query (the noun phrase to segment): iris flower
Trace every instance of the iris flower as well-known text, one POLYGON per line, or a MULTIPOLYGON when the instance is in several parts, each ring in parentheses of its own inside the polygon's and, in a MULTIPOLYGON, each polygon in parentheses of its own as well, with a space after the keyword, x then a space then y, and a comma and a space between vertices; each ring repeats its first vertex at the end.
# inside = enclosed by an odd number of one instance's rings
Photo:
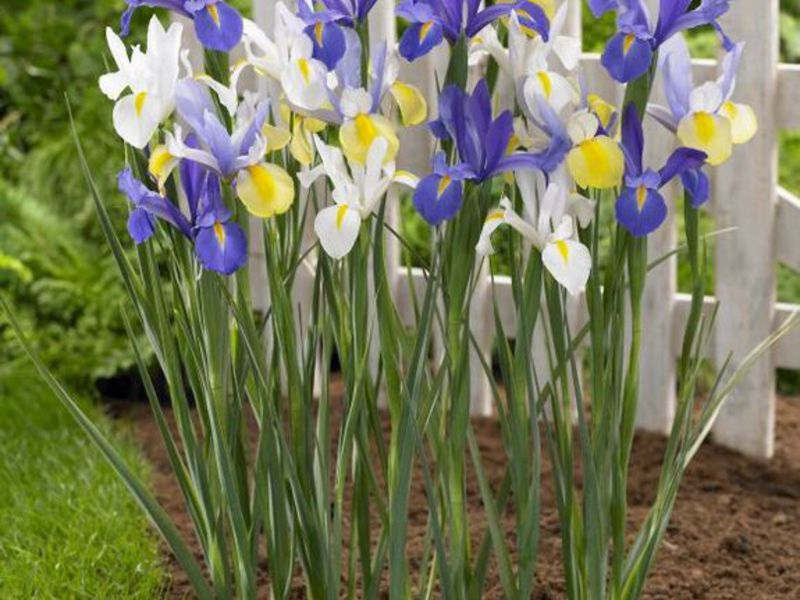
MULTIPOLYGON (((590 251, 576 238, 575 213, 592 216, 591 201, 574 194, 570 196, 562 185, 552 181, 541 194, 543 178, 534 172, 517 172, 515 177, 523 203, 523 216, 514 211, 509 199, 504 198, 497 209, 490 211, 484 224, 476 250, 481 255, 493 254, 494 249, 491 243, 491 235, 501 226, 508 225, 517 231, 541 253, 543 264, 559 284, 565 287, 569 294, 576 295, 583 291, 590 273, 592 261, 590 251)), ((588 225, 588 221, 583 218, 582 226, 588 225)))
POLYGON ((325 252, 334 259, 340 259, 350 252, 357 239, 362 221, 369 218, 392 183, 398 183, 414 188, 418 179, 408 172, 395 170, 394 162, 385 159, 389 146, 385 138, 376 138, 370 147, 365 165, 350 162, 348 171, 341 149, 326 145, 319 137, 315 136, 316 147, 323 163, 309 171, 298 174, 301 184, 308 189, 319 176, 328 176, 333 186, 332 195, 335 205, 320 210, 315 219, 314 229, 325 252))
POLYGON ((599 116, 593 110, 585 109, 572 115, 567 124, 568 133, 573 145, 567 156, 567 165, 570 173, 580 188, 610 189, 618 187, 622 180, 625 164, 624 154, 617 141, 611 137, 599 116))
POLYGON ((132 16, 137 9, 144 6, 156 8, 164 8, 186 17, 192 20, 197 38, 206 49, 227 52, 231 50, 239 43, 242 33, 242 18, 238 11, 220 0, 126 0, 128 7, 124 12, 121 18, 121 33, 123 37, 128 35, 132 16))
POLYGON ((314 47, 311 38, 305 34, 305 24, 280 1, 276 6, 275 18, 276 22, 275 30, 280 33, 273 42, 254 21, 245 19, 243 26, 243 42, 246 63, 251 65, 260 74, 265 75, 279 84, 291 107, 304 111, 317 111, 328 103, 326 79, 330 73, 324 62, 314 58, 314 47))
POLYGON ((134 207, 129 216, 128 225, 129 233, 136 244, 141 244, 153 235, 157 220, 165 221, 194 243, 196 256, 203 267, 227 275, 234 272, 244 265, 247 259, 247 242, 245 233, 237 223, 231 220, 232 214, 222 200, 219 178, 191 161, 183 161, 181 165, 181 179, 190 213, 189 219, 167 198, 149 189, 140 181, 135 178, 128 167, 118 174, 118 187, 129 199, 134 207))
POLYGON ((527 28, 537 32, 546 40, 549 35, 549 21, 542 6, 528 0, 519 0, 507 3, 497 3, 480 10, 480 0, 405 0, 397 6, 396 14, 410 23, 399 43, 400 54, 408 61, 412 61, 426 54, 445 39, 453 44, 463 32, 468 38, 472 38, 492 22, 515 11, 519 14, 520 22, 527 28))
POLYGON ((736 103, 731 100, 735 91, 736 75, 744 44, 737 44, 723 58, 721 75, 718 80, 694 87, 690 57, 684 40, 676 40, 664 57, 663 66, 665 89, 669 110, 656 106, 651 107, 651 113, 663 124, 676 133, 683 145, 703 151, 708 155, 707 163, 718 166, 728 160, 732 153, 734 145, 746 143, 754 136, 758 128, 757 117, 750 106, 736 103))
POLYGON ((706 160, 706 154, 696 149, 681 147, 674 151, 660 170, 645 169, 643 165, 644 136, 637 108, 631 103, 627 107, 623 116, 622 129, 622 141, 626 159, 625 186, 615 206, 617 221, 636 237, 645 236, 659 228, 667 216, 667 206, 660 190, 676 177, 700 168, 706 160))
POLYGON ((441 140, 454 140, 459 161, 454 165, 448 165, 443 152, 437 153, 433 161, 433 173, 422 179, 414 195, 414 206, 429 223, 436 225, 455 216, 461 205, 462 197, 462 182, 466 180, 481 183, 505 172, 521 169, 533 169, 550 172, 560 164, 568 147, 557 141, 541 152, 508 152, 513 146, 513 118, 510 111, 505 111, 492 120, 491 102, 487 82, 481 79, 470 96, 455 85, 446 86, 439 97, 439 119, 431 123, 432 132, 441 140))
POLYGON ((333 69, 345 53, 346 45, 346 33, 343 27, 354 28, 364 21, 378 0, 322 0, 316 10, 309 0, 301 0, 298 4, 298 15, 306 24, 306 32, 312 41, 314 49, 314 58, 322 61, 329 69, 333 69))
POLYGON ((176 125, 174 135, 167 135, 167 151, 173 157, 192 160, 223 179, 235 180, 235 187, 238 195, 250 213, 257 217, 268 218, 287 211, 294 200, 294 183, 290 175, 281 167, 264 161, 264 155, 270 149, 268 140, 264 133, 264 124, 269 108, 268 102, 263 101, 255 105, 249 102, 242 103, 239 107, 233 133, 229 133, 218 117, 208 90, 201 83, 188 79, 179 83, 177 97, 177 113, 189 125, 199 141, 199 147, 191 147, 182 142, 181 127, 176 125))
POLYGON ((368 89, 360 88, 360 54, 362 50, 356 39, 339 65, 336 72, 340 87, 329 95, 336 114, 327 120, 341 123, 339 139, 345 155, 349 161, 363 165, 376 137, 384 137, 389 143, 385 161, 393 161, 399 149, 399 142, 393 122, 382 113, 385 98, 390 97, 399 110, 401 123, 405 126, 420 125, 427 117, 427 102, 419 89, 398 80, 399 62, 394 54, 390 54, 385 44, 376 45, 371 51, 372 67, 368 89))
POLYGON ((113 122, 115 130, 124 141, 135 148, 141 149, 146 146, 158 128, 174 111, 176 86, 179 73, 179 60, 182 25, 175 23, 166 31, 154 15, 149 22, 146 53, 134 46, 130 59, 121 39, 108 27, 106 31, 107 42, 118 70, 101 76, 99 80, 99 88, 110 99, 116 101, 113 111, 113 122), (129 94, 123 95, 126 90, 130 90, 129 94))
POLYGON ((726 49, 730 49, 732 44, 722 31, 718 19, 729 10, 730 0, 702 0, 697 7, 689 10, 692 0, 660 0, 658 20, 654 28, 643 0, 589 0, 590 7, 596 18, 613 9, 618 10, 618 32, 610 39, 602 56, 602 63, 614 79, 623 83, 631 81, 646 73, 650 66, 655 53, 661 45, 680 32, 705 25, 712 25, 721 36, 726 49))

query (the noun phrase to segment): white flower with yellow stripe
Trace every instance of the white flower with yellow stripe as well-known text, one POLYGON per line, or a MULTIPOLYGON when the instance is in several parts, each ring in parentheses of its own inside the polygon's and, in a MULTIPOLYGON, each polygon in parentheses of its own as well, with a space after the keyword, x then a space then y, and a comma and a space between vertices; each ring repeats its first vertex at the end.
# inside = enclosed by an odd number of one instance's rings
POLYGON ((472 40, 470 52, 470 63, 475 64, 487 53, 493 57, 500 67, 512 80, 518 101, 530 114, 538 115, 537 103, 533 99, 538 93, 558 112, 570 103, 577 105, 580 100, 576 85, 568 77, 577 68, 580 55, 580 41, 572 37, 561 35, 567 15, 567 6, 565 2, 552 16, 550 35, 547 41, 537 34, 533 35, 522 25, 516 11, 512 12, 508 24, 508 49, 501 43, 493 26, 488 26, 472 40), (555 55, 564 71, 558 72, 549 60, 555 55))
POLYGON ((332 195, 335 205, 321 209, 315 218, 314 229, 325 252, 334 259, 340 259, 349 253, 358 237, 362 221, 369 218, 393 182, 414 188, 419 180, 408 172, 396 170, 393 161, 385 161, 390 146, 385 138, 379 137, 374 140, 370 148, 364 165, 350 161, 348 168, 341 150, 324 143, 319 137, 315 135, 315 144, 322 163, 313 169, 298 175, 302 185, 308 189, 318 177, 327 176, 333 187, 332 195))
POLYGON ((490 211, 482 229, 476 251, 485 256, 494 252, 490 237, 500 226, 507 225, 513 228, 541 253, 543 264, 557 282, 565 288, 570 295, 578 295, 584 290, 591 270, 592 261, 589 249, 578 240, 576 234, 576 217, 583 221, 592 211, 590 201, 576 194, 570 195, 564 186, 554 182, 544 187, 542 176, 529 171, 515 173, 523 204, 523 216, 516 214, 509 198, 503 198, 497 208, 490 211))
POLYGON ((316 111, 329 106, 328 95, 330 73, 322 62, 313 57, 313 43, 304 30, 306 25, 281 2, 276 5, 275 20, 275 40, 270 39, 260 27, 252 21, 244 19, 242 42, 245 52, 245 62, 254 67, 257 73, 278 82, 288 101, 292 107, 304 111, 316 111))
POLYGON ((99 87, 108 98, 116 102, 113 111, 113 122, 116 133, 129 145, 141 149, 147 145, 159 127, 173 112, 175 104, 175 91, 179 73, 182 29, 182 24, 174 23, 166 31, 154 15, 149 22, 146 53, 134 45, 130 58, 120 37, 110 28, 106 28, 106 37, 109 48, 118 70, 101 76, 99 80, 99 87))
POLYGON ((715 166, 726 162, 732 154, 734 145, 746 143, 756 134, 758 127, 756 115, 749 105, 735 103, 732 99, 735 89, 736 75, 744 44, 737 44, 727 53, 722 62, 722 73, 718 80, 694 87, 690 56, 685 42, 681 36, 677 36, 670 41, 668 51, 663 61, 665 88, 669 109, 658 106, 649 106, 649 112, 667 127, 676 133, 683 146, 706 152, 708 164, 715 166))

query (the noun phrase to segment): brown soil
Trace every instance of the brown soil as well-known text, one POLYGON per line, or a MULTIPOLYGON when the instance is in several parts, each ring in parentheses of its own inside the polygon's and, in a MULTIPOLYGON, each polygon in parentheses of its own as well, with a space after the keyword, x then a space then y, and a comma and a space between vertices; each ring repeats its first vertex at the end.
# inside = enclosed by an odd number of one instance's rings
MULTIPOLYGON (((751 460, 708 443, 702 448, 686 476, 667 535, 646 588, 645 597, 655 599, 736 599, 800 598, 800 399, 781 398, 778 402, 776 456, 769 462, 751 460)), ((155 466, 154 485, 156 496, 187 538, 192 538, 192 528, 155 424, 146 405, 124 406, 147 457, 155 466)), ((543 473, 542 539, 538 571, 538 598, 561 598, 565 595, 559 563, 560 544, 557 515, 550 480, 549 464, 545 463, 543 473)), ((640 523, 651 503, 665 442, 660 436, 640 434, 636 437, 630 476, 630 519, 640 523)), ((497 422, 476 418, 474 425, 486 469, 494 486, 500 482, 506 460, 497 422)), ((410 515, 409 556, 420 555, 425 528, 426 504, 419 481, 415 483, 410 515)), ((480 496, 474 478, 468 485, 475 540, 484 533, 480 496)), ((172 575, 171 598, 192 598, 188 583, 173 560, 168 561, 172 575)), ((486 598, 503 598, 496 571, 488 577, 486 598)), ((510 533, 514 526, 509 518, 506 529, 510 533)), ((297 597, 304 597, 299 587, 297 597)))

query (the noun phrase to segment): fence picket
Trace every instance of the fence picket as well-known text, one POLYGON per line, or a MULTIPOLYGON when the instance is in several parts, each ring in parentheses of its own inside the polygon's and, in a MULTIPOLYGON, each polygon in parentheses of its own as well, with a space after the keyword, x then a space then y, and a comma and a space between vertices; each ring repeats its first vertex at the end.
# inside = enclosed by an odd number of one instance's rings
MULTIPOLYGON (((718 170, 715 184, 717 227, 737 227, 735 231, 718 239, 716 247, 716 295, 721 304, 716 334, 717 358, 732 352, 734 365, 772 331, 775 307, 775 220, 777 194, 777 97, 779 0, 762 0, 757 10, 745 3, 734 3, 724 26, 733 39, 746 41, 745 56, 738 75, 737 101, 751 104, 760 120, 760 132, 745 149, 735 153, 729 162, 718 170)), ((754 456, 767 457, 773 454, 775 409, 775 365, 772 357, 765 357, 752 368, 724 406, 713 432, 716 441, 754 456)))

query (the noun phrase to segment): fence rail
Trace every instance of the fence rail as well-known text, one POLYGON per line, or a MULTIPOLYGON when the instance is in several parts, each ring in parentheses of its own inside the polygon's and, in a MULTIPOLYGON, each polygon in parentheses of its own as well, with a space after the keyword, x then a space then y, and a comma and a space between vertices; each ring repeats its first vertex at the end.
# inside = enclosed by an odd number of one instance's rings
MULTIPOLYGON (((779 0, 760 0, 756 11, 751 0, 734 1, 724 24, 730 36, 747 44, 738 80, 737 100, 752 105, 761 122, 758 136, 714 174, 711 210, 719 229, 732 229, 717 238, 714 266, 715 296, 707 298, 707 305, 719 304, 712 360, 732 354, 734 365, 791 314, 800 311, 800 306, 776 303, 775 269, 778 262, 800 271, 800 199, 777 186, 777 134, 780 129, 800 128, 800 66, 779 64, 779 0)), ((688 316, 689 297, 677 291, 677 261, 674 256, 652 271, 645 294, 643 349, 638 423, 641 428, 665 433, 669 428, 675 411, 676 363, 682 329, 688 316)), ((800 369, 800 330, 786 337, 748 373, 721 412, 713 433, 718 442, 752 456, 770 457, 774 449, 775 395, 775 367, 800 369)), ((499 301, 506 331, 514 331, 512 302, 508 278, 497 277, 493 291, 488 276, 476 290, 473 311, 474 334, 487 357, 493 344, 494 329, 491 302, 499 301)), ((440 82, 448 59, 444 45, 421 60, 401 67, 402 78, 422 88, 434 111, 437 76, 440 82)), ((387 236, 388 256, 392 262, 395 296, 407 319, 413 318, 410 288, 421 294, 424 286, 421 271, 401 267, 399 242, 387 236)), ((422 128, 403 132, 399 166, 422 175, 429 170, 430 138, 422 128)), ((608 99, 620 102, 622 91, 605 73, 596 54, 583 54, 582 65, 591 88, 608 99)), ((393 0, 380 0, 370 16, 371 30, 390 43, 397 39, 393 0)), ((476 355, 474 359, 471 406, 474 413, 485 414, 492 412, 490 388, 476 355)), ((661 256, 678 244, 674 205, 669 220, 649 241, 651 256, 661 256)), ((254 0, 254 18, 270 34, 275 0, 254 0)), ((569 0, 568 34, 581 37, 581 0, 569 0)), ((717 61, 694 60, 696 81, 717 77, 717 61)), ((309 298, 310 274, 299 278, 293 293, 301 305, 309 298)), ((397 202, 393 202, 390 221, 398 221, 397 202)), ((651 146, 649 154, 664 156, 664 149, 651 146)), ((580 301, 574 307, 576 318, 584 313, 580 301)), ((657 14, 658 0, 649 0, 653 14, 657 14)), ((264 281, 258 283, 258 297, 263 298, 264 281)), ((511 98, 507 90, 500 88, 500 97, 511 98)), ((656 127, 648 133, 648 140, 658 135, 656 127)))

